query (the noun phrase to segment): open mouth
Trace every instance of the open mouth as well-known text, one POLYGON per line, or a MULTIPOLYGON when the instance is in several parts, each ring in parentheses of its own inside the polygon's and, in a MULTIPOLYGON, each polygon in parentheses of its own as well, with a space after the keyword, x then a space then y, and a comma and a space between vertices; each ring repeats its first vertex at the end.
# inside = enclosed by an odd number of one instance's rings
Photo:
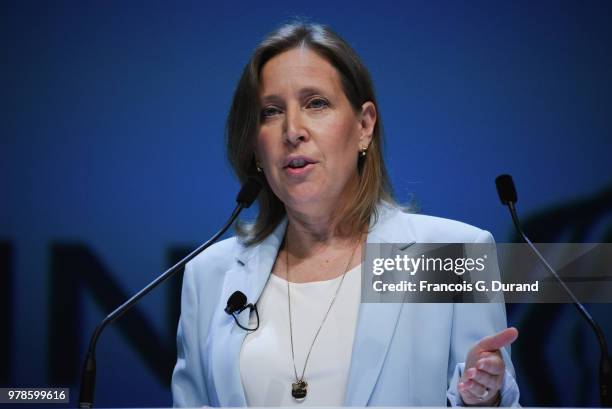
POLYGON ((301 158, 299 159, 293 159, 286 167, 286 168, 295 169, 301 169, 313 163, 311 162, 301 158))
POLYGON ((308 160, 301 158, 297 158, 299 159, 294 159, 290 161, 288 165, 284 168, 286 172, 290 175, 295 176, 302 176, 307 173, 314 167, 315 163, 308 160))

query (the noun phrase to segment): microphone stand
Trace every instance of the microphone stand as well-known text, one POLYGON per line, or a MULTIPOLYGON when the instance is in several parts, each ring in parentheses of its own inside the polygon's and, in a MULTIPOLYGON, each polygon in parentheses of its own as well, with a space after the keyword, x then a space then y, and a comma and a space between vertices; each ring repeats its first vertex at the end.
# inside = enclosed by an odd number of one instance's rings
POLYGON ((174 265, 168 269, 145 287, 108 315, 104 319, 95 329, 91 338, 81 376, 81 383, 79 399, 79 408, 92 408, 94 402, 96 375, 96 365, 95 352, 98 339, 104 328, 122 316, 129 310, 143 297, 159 285, 179 271, 191 260, 200 253, 218 240, 227 230, 232 224, 244 208, 248 208, 255 199, 261 188, 262 183, 260 179, 256 177, 250 177, 241 189, 237 199, 238 203, 234 209, 230 217, 221 229, 211 238, 174 265))
POLYGON ((502 203, 508 206, 514 225, 520 236, 529 246, 541 262, 562 287, 572 300, 574 305, 595 333, 600 349, 599 376, 599 384, 600 400, 602 407, 612 407, 612 366, 609 355, 604 333, 584 306, 579 301, 567 286, 563 280, 551 266, 533 244, 524 232, 520 224, 516 209, 514 204, 516 201, 516 193, 512 179, 509 175, 502 175, 495 180, 498 185, 498 192, 502 203))

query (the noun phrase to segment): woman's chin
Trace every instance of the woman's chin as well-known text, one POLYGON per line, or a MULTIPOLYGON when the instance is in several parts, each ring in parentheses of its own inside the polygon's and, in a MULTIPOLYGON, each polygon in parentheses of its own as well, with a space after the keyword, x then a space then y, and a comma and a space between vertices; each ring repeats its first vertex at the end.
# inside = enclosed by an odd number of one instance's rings
POLYGON ((288 194, 287 200, 284 201, 285 205, 295 210, 302 211, 302 210, 312 208, 313 206, 322 205, 324 201, 323 196, 319 193, 321 192, 304 189, 297 191, 293 191, 288 194))

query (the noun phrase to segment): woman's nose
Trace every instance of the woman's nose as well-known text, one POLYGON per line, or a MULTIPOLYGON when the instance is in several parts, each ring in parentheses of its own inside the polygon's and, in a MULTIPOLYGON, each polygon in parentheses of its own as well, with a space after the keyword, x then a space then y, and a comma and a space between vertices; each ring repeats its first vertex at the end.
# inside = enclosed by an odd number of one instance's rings
POLYGON ((295 145, 301 142, 305 142, 308 138, 308 134, 304 126, 304 123, 302 119, 302 114, 299 108, 294 109, 288 109, 286 113, 285 134, 285 139, 289 144, 295 145))

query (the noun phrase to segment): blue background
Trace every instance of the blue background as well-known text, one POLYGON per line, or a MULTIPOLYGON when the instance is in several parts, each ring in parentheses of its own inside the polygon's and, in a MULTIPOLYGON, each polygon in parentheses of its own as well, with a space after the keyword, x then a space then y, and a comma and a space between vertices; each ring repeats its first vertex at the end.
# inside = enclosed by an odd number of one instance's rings
MULTIPOLYGON (((604 1, 570 2, 415 1, 339 2, 295 4, 280 1, 230 2, 2 2, 0 26, 1 58, 0 238, 13 248, 10 314, 12 323, 5 336, 12 357, 5 386, 61 386, 48 376, 49 294, 50 247, 57 242, 81 242, 97 254, 128 294, 136 291, 167 266, 167 249, 172 246, 195 246, 211 235, 233 206, 238 185, 224 157, 224 123, 236 82, 254 47, 265 34, 296 14, 330 26, 355 48, 372 74, 386 135, 386 160, 399 201, 416 200, 423 213, 456 219, 490 230, 499 242, 514 240, 509 216, 497 199, 493 181, 499 173, 512 173, 519 190, 519 211, 537 230, 540 217, 556 209, 597 202, 596 195, 612 190, 612 3, 604 1)), ((571 307, 559 307, 545 334, 522 334, 516 347, 536 350, 549 366, 528 374, 529 354, 514 359, 525 405, 589 406, 597 404, 596 370, 598 355, 595 339, 571 307), (537 396, 538 385, 529 375, 549 379, 555 387, 551 396, 537 396)), ((98 406, 171 406, 169 386, 155 377, 113 326, 99 341, 98 406)), ((576 240, 603 241, 612 236, 612 205, 609 201, 588 223, 588 230, 576 240)), ((162 318, 168 302, 163 291, 158 291, 142 304, 146 315, 160 333, 168 331, 162 318)), ((86 319, 80 324, 84 335, 108 312, 85 294, 80 305, 86 319)), ((609 305, 592 305, 594 315, 612 337, 609 305)), ((530 312, 529 305, 509 309, 509 322, 519 327, 530 312)), ((581 212, 553 219, 555 226, 580 224, 581 212)), ((549 241, 577 239, 564 230, 545 237, 549 241)), ((88 336, 83 335, 76 355, 83 356, 88 336)), ((72 400, 77 399, 74 379, 72 400)))

